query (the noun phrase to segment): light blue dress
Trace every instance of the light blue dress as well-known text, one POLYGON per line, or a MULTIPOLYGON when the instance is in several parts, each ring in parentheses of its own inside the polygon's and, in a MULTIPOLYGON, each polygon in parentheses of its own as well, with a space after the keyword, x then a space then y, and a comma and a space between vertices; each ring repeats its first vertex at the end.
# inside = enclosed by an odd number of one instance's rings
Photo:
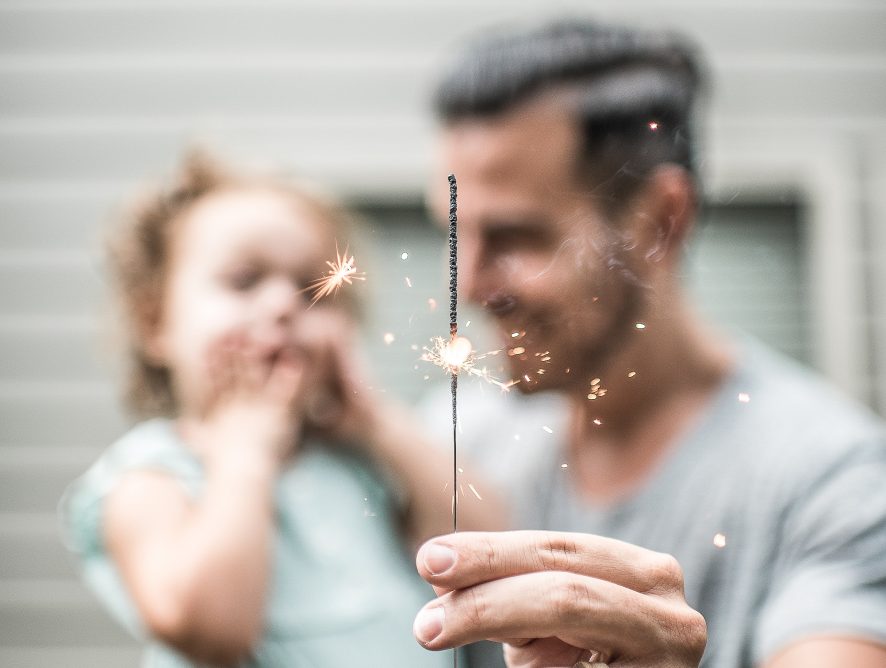
MULTIPOLYGON (((373 667, 438 668, 451 665, 451 654, 424 651, 413 638, 411 628, 415 613, 433 594, 415 573, 414 566, 401 551, 394 522, 392 498, 362 458, 339 449, 308 447, 301 452, 293 465, 281 473, 275 488, 276 528, 272 582, 266 607, 265 631, 253 657, 244 666, 303 668, 327 668, 355 665, 373 667)), ((169 648, 147 637, 136 609, 103 542, 102 519, 103 502, 125 471, 158 469, 174 476, 195 499, 200 495, 205 479, 201 463, 179 439, 171 421, 156 419, 138 425, 108 449, 84 475, 71 484, 60 503, 60 516, 66 544, 81 558, 84 580, 118 621, 147 644, 143 666, 153 668, 178 668, 196 665, 169 648)))

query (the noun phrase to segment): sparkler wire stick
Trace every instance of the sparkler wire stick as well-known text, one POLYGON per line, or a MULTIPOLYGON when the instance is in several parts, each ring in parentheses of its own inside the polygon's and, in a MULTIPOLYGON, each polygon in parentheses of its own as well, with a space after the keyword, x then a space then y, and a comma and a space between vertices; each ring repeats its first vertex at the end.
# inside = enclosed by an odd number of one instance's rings
MULTIPOLYGON (((450 341, 454 341, 458 334, 457 313, 457 183, 454 174, 448 175, 450 197, 449 212, 449 255, 450 341)), ((453 443, 453 532, 457 531, 457 509, 458 504, 457 465, 457 387, 458 373, 452 373, 450 382, 452 406, 453 443)))
MULTIPOLYGON (((450 308, 450 341, 454 342, 457 336, 458 327, 457 320, 457 182, 454 174, 448 174, 450 200, 449 209, 449 286, 450 308)), ((453 503, 452 507, 453 517, 453 532, 457 532, 458 488, 457 440, 457 387, 458 373, 452 372, 450 382, 452 409, 453 441, 453 503)), ((453 648, 453 667, 458 668, 458 648, 453 648)))

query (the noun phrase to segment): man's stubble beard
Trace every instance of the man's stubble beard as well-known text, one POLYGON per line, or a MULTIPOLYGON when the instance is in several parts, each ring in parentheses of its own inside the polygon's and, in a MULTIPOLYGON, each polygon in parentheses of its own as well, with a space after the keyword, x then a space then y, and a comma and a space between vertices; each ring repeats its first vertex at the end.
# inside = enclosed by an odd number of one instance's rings
MULTIPOLYGON (((624 276, 620 282, 620 291, 617 310, 603 331, 589 341, 581 337, 580 324, 568 318, 562 322, 569 332, 567 339, 570 343, 578 341, 578 345, 570 345, 566 355, 570 359, 555 359, 556 351, 551 351, 550 370, 542 376, 536 375, 531 382, 526 382, 522 374, 530 374, 543 365, 530 368, 528 365, 512 362, 509 370, 513 377, 521 381, 515 386, 523 394, 551 391, 567 393, 578 392, 586 393, 592 379, 605 374, 617 356, 629 342, 631 334, 636 331, 636 326, 648 295, 648 290, 632 277, 624 276)), ((548 351, 543 342, 533 341, 532 355, 548 351)), ((511 349, 517 343, 507 343, 511 349)), ((588 307, 600 306, 592 302, 588 307)))

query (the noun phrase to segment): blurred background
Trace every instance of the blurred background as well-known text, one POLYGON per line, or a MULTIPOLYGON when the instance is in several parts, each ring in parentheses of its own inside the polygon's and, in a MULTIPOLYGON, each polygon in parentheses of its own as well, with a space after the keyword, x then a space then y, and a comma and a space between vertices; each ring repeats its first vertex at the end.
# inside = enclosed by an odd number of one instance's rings
MULTIPOLYGON (((886 414, 886 71, 886 5, 880 0, 601 0, 591 2, 426 0, 228 1, 177 0, 0 0, 0 666, 135 666, 138 647, 107 618, 77 581, 74 565, 59 543, 54 507, 62 490, 128 424, 117 399, 101 249, 104 228, 138 185, 171 170, 186 145, 206 145, 225 157, 281 166, 328 188, 362 213, 367 222, 353 247, 372 296, 366 330, 367 349, 381 390, 415 401, 440 375, 418 359, 430 336, 447 332, 442 233, 430 225, 423 205, 434 136, 427 98, 438 68, 460 38, 486 25, 567 13, 683 30, 705 49, 715 85, 703 129, 707 208, 687 264, 687 278, 705 311, 723 325, 747 330, 816 368, 876 410, 886 414)), ((468 313, 468 336, 481 325, 468 313)))

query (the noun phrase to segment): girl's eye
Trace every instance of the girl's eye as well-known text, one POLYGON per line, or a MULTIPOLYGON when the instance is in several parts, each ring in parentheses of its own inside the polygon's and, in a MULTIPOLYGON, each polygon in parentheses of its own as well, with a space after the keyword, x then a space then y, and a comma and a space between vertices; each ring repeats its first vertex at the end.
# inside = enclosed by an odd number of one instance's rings
POLYGON ((226 283, 233 289, 239 291, 245 291, 250 289, 256 285, 261 279, 261 274, 258 270, 250 268, 243 268, 228 275, 226 283))

